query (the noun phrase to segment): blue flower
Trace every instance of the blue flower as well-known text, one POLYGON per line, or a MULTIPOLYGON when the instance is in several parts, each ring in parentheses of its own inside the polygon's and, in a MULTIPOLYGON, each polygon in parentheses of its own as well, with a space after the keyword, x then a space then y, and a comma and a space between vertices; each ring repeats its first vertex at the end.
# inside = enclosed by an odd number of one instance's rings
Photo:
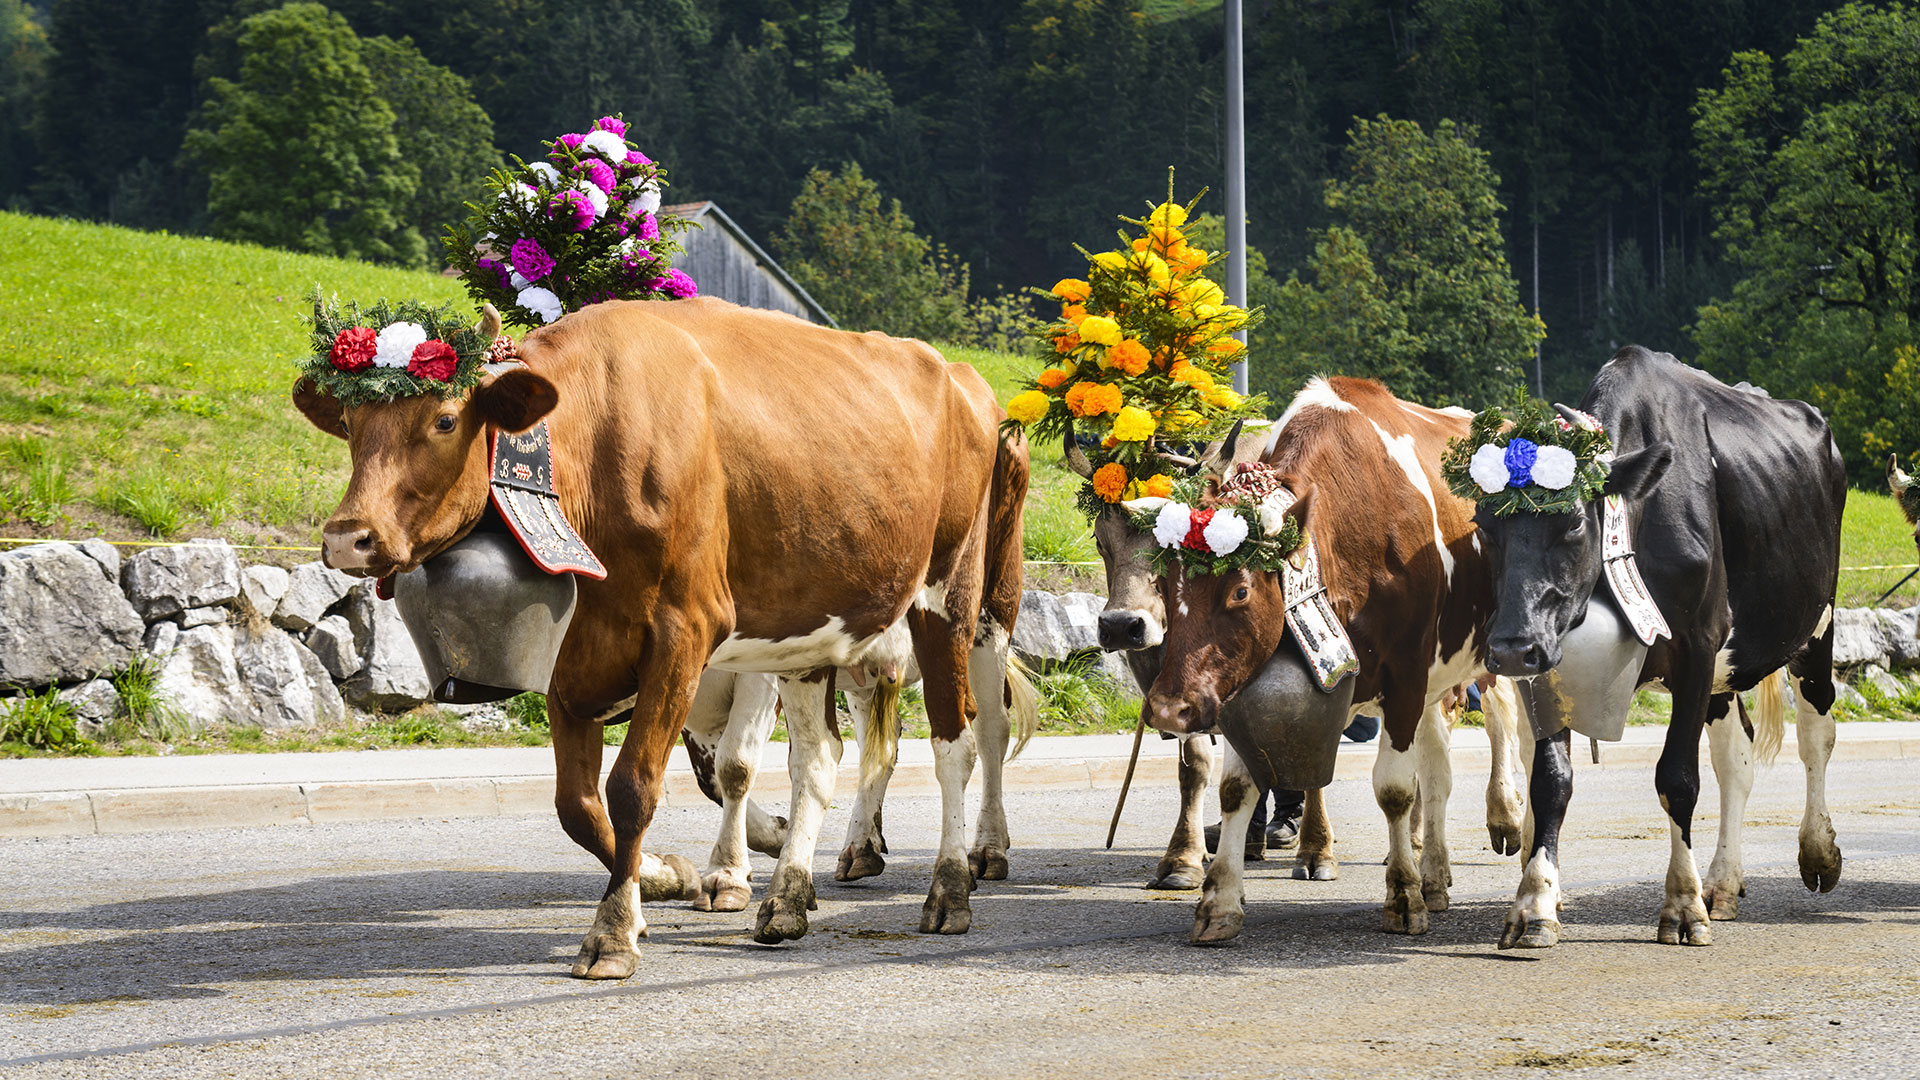
POLYGON ((1537 457, 1538 447, 1533 441, 1523 438, 1515 437, 1505 447, 1504 462, 1508 469, 1510 486, 1518 488, 1527 486, 1531 481, 1531 473, 1537 457))

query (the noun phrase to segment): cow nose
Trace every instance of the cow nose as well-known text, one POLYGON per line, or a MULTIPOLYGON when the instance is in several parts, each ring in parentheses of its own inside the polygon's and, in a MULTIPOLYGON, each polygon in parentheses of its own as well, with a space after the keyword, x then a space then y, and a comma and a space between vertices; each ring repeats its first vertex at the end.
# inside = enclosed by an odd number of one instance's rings
POLYGON ((1176 734, 1187 734, 1191 707, 1184 699, 1158 694, 1151 694, 1148 703, 1148 720, 1156 729, 1176 734))
POLYGON ((333 569, 344 570, 362 569, 369 565, 375 550, 375 541, 371 528, 323 530, 323 563, 333 569))
POLYGON ((1488 648, 1487 667, 1490 672, 1511 677, 1527 677, 1543 673, 1548 667, 1544 650, 1537 644, 1518 638, 1492 642, 1488 648))
POLYGON ((1126 651, 1143 648, 1146 644, 1146 620, 1137 613, 1123 610, 1103 612, 1098 618, 1097 635, 1100 648, 1109 651, 1126 651))

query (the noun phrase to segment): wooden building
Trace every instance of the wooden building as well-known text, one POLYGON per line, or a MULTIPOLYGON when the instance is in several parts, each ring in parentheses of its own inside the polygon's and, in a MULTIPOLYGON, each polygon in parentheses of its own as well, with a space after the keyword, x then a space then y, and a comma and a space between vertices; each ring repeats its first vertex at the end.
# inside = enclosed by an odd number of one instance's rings
POLYGON ((659 213, 691 220, 698 226, 678 235, 685 249, 671 264, 688 274, 698 286, 701 294, 715 296, 743 306, 784 311, 820 324, 837 327, 837 322, 725 213, 710 200, 663 207, 659 213))

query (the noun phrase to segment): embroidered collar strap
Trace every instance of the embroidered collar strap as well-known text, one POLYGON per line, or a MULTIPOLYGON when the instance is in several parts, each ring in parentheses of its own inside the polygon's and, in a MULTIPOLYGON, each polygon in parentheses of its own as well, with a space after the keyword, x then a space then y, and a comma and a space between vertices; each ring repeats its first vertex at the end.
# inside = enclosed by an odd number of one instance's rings
POLYGON ((1603 513, 1603 556, 1604 576, 1635 634, 1643 644, 1650 646, 1663 637, 1671 638, 1670 628, 1651 596, 1637 568, 1632 545, 1630 528, 1623 499, 1616 495, 1605 497, 1603 513))
MULTIPOLYGON (((1343 679, 1358 670, 1357 654, 1345 629, 1332 607, 1330 596, 1322 580, 1316 545, 1309 534, 1295 556, 1283 563, 1279 572, 1285 601, 1285 621, 1314 674, 1318 688, 1323 692, 1331 692, 1343 679)), ((1280 487, 1272 497, 1282 514, 1295 502, 1294 494, 1280 487)))
MULTIPOLYGON (((573 573, 594 580, 604 580, 608 573, 565 516, 560 505, 552 462, 552 438, 545 418, 528 431, 520 433, 495 432, 491 446, 490 489, 492 502, 531 559, 547 574, 573 573)), ((520 362, 513 338, 501 336, 487 348, 487 374, 497 374, 520 362)))

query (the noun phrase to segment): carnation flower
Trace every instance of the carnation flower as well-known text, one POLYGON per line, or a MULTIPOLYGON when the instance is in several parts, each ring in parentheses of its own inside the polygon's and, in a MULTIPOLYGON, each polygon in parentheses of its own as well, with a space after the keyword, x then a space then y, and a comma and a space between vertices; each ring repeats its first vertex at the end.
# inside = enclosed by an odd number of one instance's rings
POLYGON ((1156 428, 1156 422, 1146 410, 1135 406, 1127 406, 1120 409, 1112 425, 1112 433, 1115 438, 1123 442, 1143 442, 1152 437, 1156 428))
POLYGON ((1531 471, 1532 481, 1544 488, 1557 491, 1564 489, 1573 482, 1577 469, 1577 459, 1571 450, 1561 446, 1545 445, 1538 448, 1537 456, 1531 471))
POLYGON ((508 275, 508 286, 516 291, 522 290, 531 286, 532 282, 516 271, 509 270, 508 275))
POLYGON ((489 258, 478 258, 475 263, 476 269, 485 272, 491 272, 496 275, 502 288, 511 288, 511 271, 505 263, 489 258))
POLYGON ((592 204, 586 195, 574 188, 556 193, 550 198, 548 206, 550 215, 564 222, 568 222, 572 231, 584 231, 592 226, 597 217, 592 204))
POLYGON ((1284 529, 1286 508, 1280 495, 1277 493, 1262 500, 1259 505, 1260 524, 1263 535, 1271 537, 1279 535, 1284 529))
POLYGON ((557 145, 554 152, 554 156, 559 156, 559 147, 563 147, 569 150, 579 150, 586 136, 580 133, 569 133, 559 136, 556 141, 557 145))
POLYGON ((633 229, 641 241, 650 241, 658 237, 659 231, 657 220, 653 215, 641 211, 635 205, 630 207, 628 212, 629 220, 633 225, 633 229))
POLYGON ((639 188, 639 192, 632 201, 631 205, 638 208, 642 213, 651 214, 657 214, 662 202, 660 189, 656 181, 649 181, 639 188))
POLYGON ((518 305, 539 317, 543 323, 551 323, 563 314, 563 306, 557 295, 547 288, 535 286, 520 290, 516 299, 518 305))
POLYGON ((1156 517, 1153 529, 1154 540, 1163 548, 1177 548, 1190 531, 1191 508, 1179 502, 1170 502, 1162 506, 1156 517))
POLYGON ((1505 449, 1503 459, 1509 473, 1509 485, 1515 487, 1523 487, 1531 482, 1531 472, 1537 456, 1538 445, 1532 441, 1521 437, 1515 437, 1510 440, 1505 449))
POLYGON ((1216 513, 1214 509, 1193 509, 1189 516, 1189 528, 1180 545, 1184 548, 1205 554, 1211 551, 1206 534, 1207 525, 1210 525, 1216 513))
POLYGON ((605 130, 596 130, 587 134, 578 145, 581 149, 596 153, 610 162, 624 163, 627 159, 628 147, 621 136, 605 130))
POLYGON ((538 241, 530 238, 523 238, 514 242, 510 247, 509 258, 514 269, 529 282, 543 278, 553 271, 555 262, 538 241))
POLYGON ((407 369, 410 374, 418 378, 444 382, 451 379, 458 365, 458 356, 454 349, 445 342, 436 339, 426 341, 414 348, 407 369))
POLYGON ((409 365, 414 349, 429 338, 427 332, 419 323, 401 321, 389 325, 377 332, 374 363, 383 367, 404 369, 409 365))
POLYGON ((628 127, 623 120, 612 116, 604 116, 595 122, 594 126, 596 130, 608 132, 617 137, 624 137, 628 127))
POLYGON ((597 159, 588 159, 581 162, 576 171, 585 179, 604 194, 610 194, 617 183, 617 177, 612 167, 605 162, 597 159))
POLYGON ((655 278, 648 284, 653 291, 664 292, 673 298, 682 299, 697 295, 698 291, 696 283, 679 268, 669 269, 665 277, 655 278))
POLYGON ((561 175, 555 167, 544 161, 529 162, 526 168, 537 175, 539 185, 544 186, 557 186, 561 181, 561 175))
POLYGON ((1110 462, 1095 471, 1091 478, 1091 483, 1095 494, 1103 501, 1109 503, 1119 502, 1129 484, 1125 467, 1117 462, 1110 462))
POLYGON ((576 190, 587 199, 593 209, 596 220, 605 216, 610 202, 608 194, 596 185, 590 182, 579 185, 576 190))
POLYGON ((1014 397, 1006 406, 1007 416, 1023 425, 1030 424, 1038 420, 1047 413, 1050 402, 1046 395, 1038 390, 1029 390, 1014 397))
POLYGON ((627 152, 626 163, 630 168, 638 168, 654 164, 651 158, 636 150, 627 152))
POLYGON ((1503 490, 1508 486, 1508 471, 1503 448, 1489 442, 1478 448, 1470 459, 1469 474, 1476 484, 1487 494, 1493 494, 1503 490))
POLYGON ((531 185, 520 183, 511 183, 502 188, 498 199, 504 204, 525 211, 530 211, 538 207, 537 189, 531 185))
POLYGON ((1249 524, 1245 518, 1230 510, 1223 509, 1216 512, 1203 529, 1203 538, 1208 548, 1214 555, 1223 557, 1231 554, 1239 548, 1249 534, 1249 524))
POLYGON ((373 363, 377 352, 376 331, 367 327, 350 327, 337 335, 329 355, 329 360, 336 369, 347 372, 362 371, 373 363))

